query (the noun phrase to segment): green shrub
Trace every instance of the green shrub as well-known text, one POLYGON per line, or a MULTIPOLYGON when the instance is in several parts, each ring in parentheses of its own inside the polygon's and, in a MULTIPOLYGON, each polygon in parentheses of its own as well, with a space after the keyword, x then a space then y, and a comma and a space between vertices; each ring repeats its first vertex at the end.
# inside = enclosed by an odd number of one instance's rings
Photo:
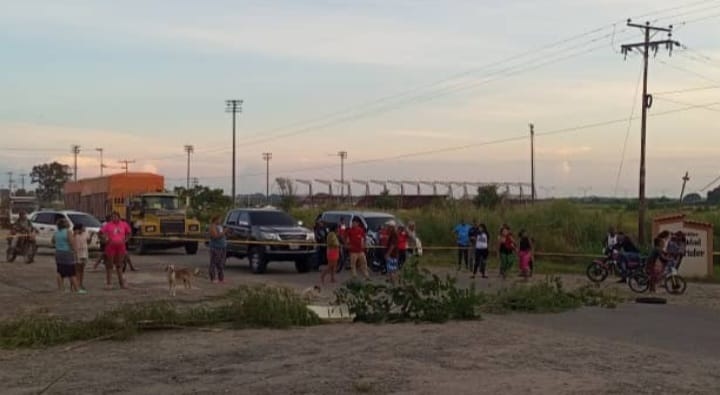
POLYGON ((457 287, 455 279, 449 276, 443 279, 425 269, 419 269, 416 262, 408 262, 401 273, 398 285, 354 281, 350 281, 336 291, 337 303, 347 304, 350 313, 355 315, 357 321, 376 323, 381 322, 403 322, 408 321, 423 322, 444 322, 450 320, 467 320, 481 318, 475 308, 481 303, 481 297, 473 287, 466 289, 457 287))
POLYGON ((37 315, 26 316, 10 321, 0 322, 0 348, 46 347, 69 342, 102 338, 120 340, 128 339, 140 332, 150 329, 165 329, 177 327, 187 327, 210 326, 229 322, 236 328, 251 327, 285 328, 295 326, 317 325, 321 322, 317 315, 306 308, 305 304, 298 295, 289 289, 260 286, 256 287, 241 287, 231 291, 214 306, 198 306, 181 309, 169 302, 156 302, 125 305, 113 310, 99 314, 91 321, 71 321, 60 318, 37 315))

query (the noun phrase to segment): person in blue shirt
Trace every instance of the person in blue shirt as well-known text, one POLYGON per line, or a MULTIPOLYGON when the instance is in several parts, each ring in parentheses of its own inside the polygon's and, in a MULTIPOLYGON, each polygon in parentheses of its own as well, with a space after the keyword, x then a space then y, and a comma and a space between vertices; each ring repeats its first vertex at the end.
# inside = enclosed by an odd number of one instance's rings
POLYGON ((463 218, 457 226, 453 230, 458 248, 458 271, 462 268, 463 261, 464 262, 466 269, 470 270, 469 262, 468 257, 468 251, 470 243, 470 233, 471 227, 463 218))

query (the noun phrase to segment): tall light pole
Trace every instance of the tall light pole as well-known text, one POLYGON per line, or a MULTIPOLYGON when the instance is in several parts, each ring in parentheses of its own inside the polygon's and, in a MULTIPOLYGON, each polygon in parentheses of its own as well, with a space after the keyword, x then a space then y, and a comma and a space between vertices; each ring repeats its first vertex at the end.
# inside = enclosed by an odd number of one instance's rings
POLYGON ((186 145, 185 144, 184 149, 187 154, 187 172, 186 189, 189 190, 190 188, 190 161, 191 155, 194 151, 194 146, 192 145, 186 145))
POLYGON ((20 173, 21 181, 21 188, 25 193, 25 179, 27 175, 28 174, 23 173, 21 175, 20 173))
POLYGON ((535 177, 535 159, 534 138, 535 134, 534 129, 534 124, 530 123, 529 125, 530 129, 531 155, 531 200, 534 204, 536 198, 535 177))
POLYGON ((270 203, 270 189, 269 184, 270 186, 269 175, 269 165, 270 161, 272 158, 272 153, 268 152, 264 152, 266 153, 262 153, 262 157, 266 162, 266 198, 268 206, 270 203))
POLYGON ((341 165, 341 175, 340 179, 341 187, 341 202, 344 202, 345 192, 344 168, 344 163, 347 156, 347 151, 340 151, 339 150, 338 155, 340 157, 341 165))
POLYGON ((243 100, 232 99, 230 100, 226 100, 226 112, 232 113, 232 198, 233 206, 235 205, 236 195, 236 127, 236 113, 242 112, 242 108, 243 100))
POLYGON ((102 148, 95 148, 96 151, 99 152, 100 160, 100 175, 102 178, 105 165, 104 166, 103 155, 104 149, 102 148))
POLYGON ((74 178, 74 181, 77 181, 77 158, 80 152, 80 146, 78 145, 72 145, 71 149, 72 153, 74 156, 74 170, 73 174, 74 178))

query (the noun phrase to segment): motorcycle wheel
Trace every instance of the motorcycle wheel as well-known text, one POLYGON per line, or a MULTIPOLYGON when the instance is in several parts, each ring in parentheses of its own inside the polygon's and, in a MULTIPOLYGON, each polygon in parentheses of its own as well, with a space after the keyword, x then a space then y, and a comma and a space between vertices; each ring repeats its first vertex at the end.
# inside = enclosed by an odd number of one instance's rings
POLYGON ((24 256, 24 261, 26 264, 30 264, 34 262, 34 258, 36 251, 36 247, 31 246, 26 249, 24 256))
POLYGON ((589 280, 593 282, 598 283, 603 282, 607 278, 609 274, 608 270, 597 263, 593 262, 587 267, 586 274, 589 280))
POLYGON ((628 284, 630 288, 633 292, 639 293, 643 293, 647 291, 649 287, 649 278, 645 275, 637 273, 631 275, 628 280, 628 284))
POLYGON ((683 277, 676 275, 672 275, 665 278, 664 285, 666 289, 669 294, 678 295, 682 295, 686 290, 687 284, 683 277))

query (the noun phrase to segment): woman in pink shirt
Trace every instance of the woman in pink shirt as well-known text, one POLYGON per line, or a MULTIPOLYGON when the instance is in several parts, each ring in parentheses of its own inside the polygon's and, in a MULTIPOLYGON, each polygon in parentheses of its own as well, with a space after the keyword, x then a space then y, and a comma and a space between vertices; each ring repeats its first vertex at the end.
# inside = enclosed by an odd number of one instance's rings
POLYGON ((121 220, 117 212, 113 212, 111 220, 104 225, 100 231, 101 235, 105 238, 106 243, 105 254, 108 261, 106 264, 106 289, 112 289, 111 279, 113 266, 117 273, 119 283, 121 288, 126 289, 127 285, 123 277, 122 269, 124 260, 127 253, 126 244, 131 234, 131 230, 129 226, 126 222, 121 220))

